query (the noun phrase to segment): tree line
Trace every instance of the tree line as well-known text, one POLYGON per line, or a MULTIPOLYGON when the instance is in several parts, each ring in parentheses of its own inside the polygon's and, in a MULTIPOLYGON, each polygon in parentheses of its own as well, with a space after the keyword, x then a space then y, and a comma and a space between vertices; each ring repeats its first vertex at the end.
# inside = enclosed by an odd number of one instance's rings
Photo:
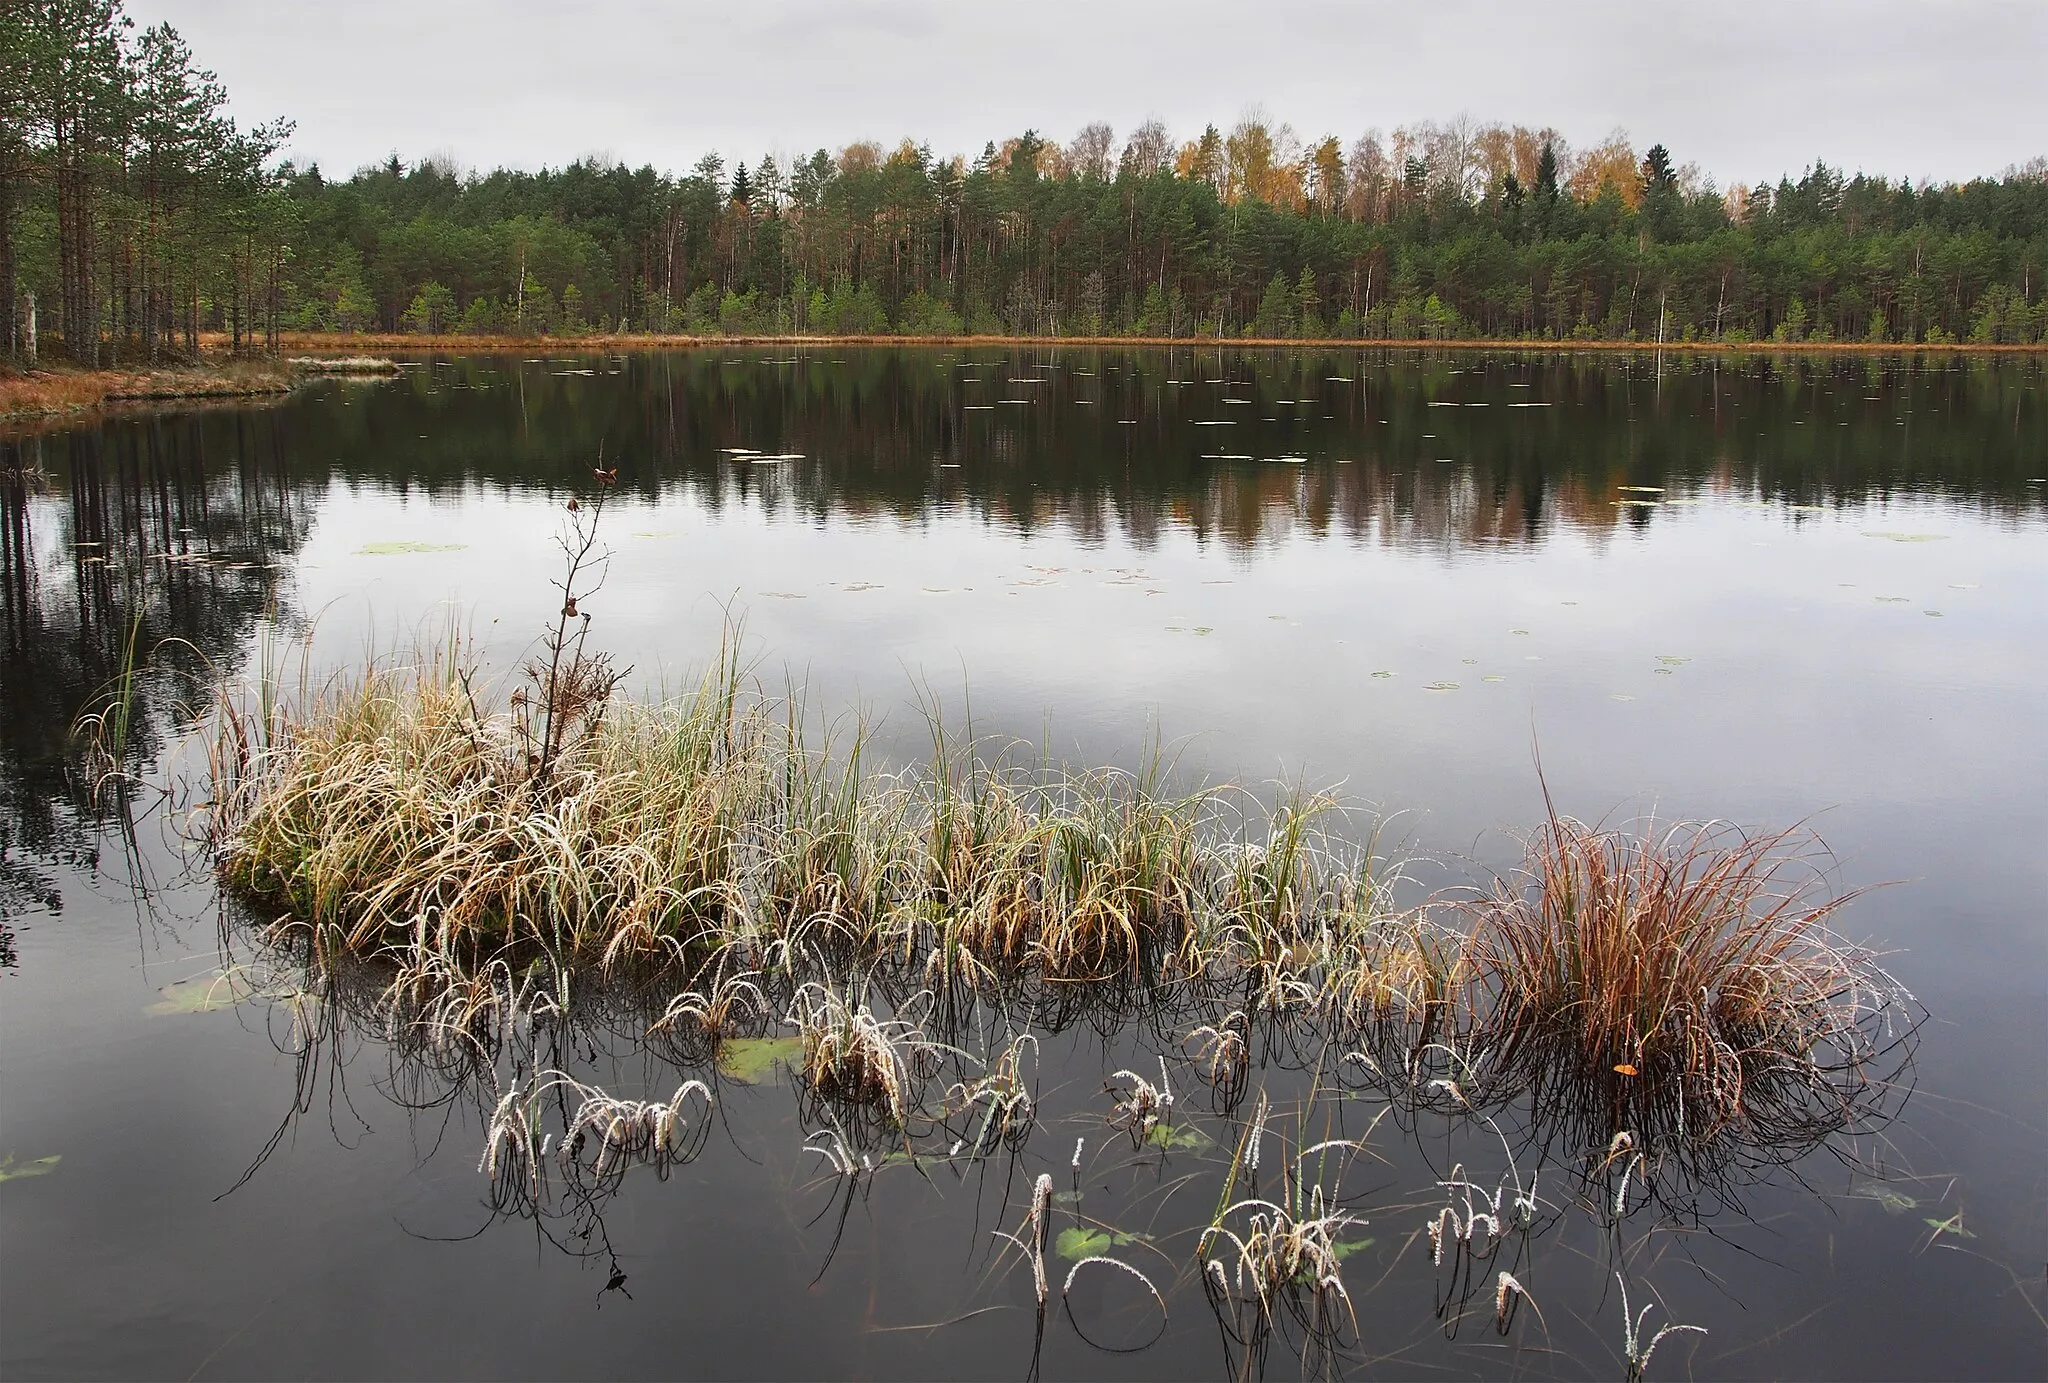
POLYGON ((227 329, 236 348, 274 337, 293 289, 285 275, 299 240, 298 206, 271 160, 292 126, 281 120, 245 132, 223 113, 227 94, 215 75, 197 66, 188 45, 168 23, 137 29, 116 0, 29 0, 0 7, 0 293, 6 302, 5 345, 9 359, 34 358, 45 330, 70 360, 96 366, 104 356, 153 358, 195 352, 201 330, 227 329))
POLYGON ((220 114, 225 94, 167 25, 134 33, 115 0, 36 0, 6 18, 6 132, 0 152, 0 263, 9 302, 8 351, 20 356, 30 293, 74 359, 153 354, 218 329, 240 350, 274 344, 278 330, 572 336, 591 332, 1557 340, 2035 342, 2048 338, 2048 159, 1960 184, 1918 184, 1813 164, 1796 179, 1723 189, 1658 144, 1639 154, 1622 132, 1580 149, 1555 131, 1457 121, 1309 140, 1259 114, 1177 141, 1155 121, 1123 137, 1094 123, 1063 144, 1030 131, 951 158, 909 140, 731 164, 709 153, 682 175, 591 160, 536 172, 467 173, 442 160, 388 161, 333 180, 314 165, 269 162, 290 128, 280 122, 243 134, 220 114))

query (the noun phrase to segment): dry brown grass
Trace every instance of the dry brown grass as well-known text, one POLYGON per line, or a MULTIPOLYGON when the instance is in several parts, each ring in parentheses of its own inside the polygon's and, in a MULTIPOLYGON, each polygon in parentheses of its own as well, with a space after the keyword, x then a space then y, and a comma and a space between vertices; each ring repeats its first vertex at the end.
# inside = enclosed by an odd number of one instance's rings
POLYGON ((1618 832, 1553 814, 1531 841, 1523 869, 1465 908, 1473 926, 1464 957, 1471 1050, 1488 1053, 1483 1079, 1537 1095, 1562 1122, 1581 1126, 1589 1146, 1626 1130, 1634 1147, 1707 1154, 1728 1143, 1796 1149, 1853 1123, 1881 1097, 1910 997, 1868 955, 1849 946, 1830 929, 1830 918, 1855 895, 1829 889, 1826 850, 1798 829, 1753 834, 1719 822, 1618 832))
POLYGON ((0 416, 29 415, 68 412, 95 406, 103 400, 115 379, 122 377, 112 372, 56 371, 32 371, 20 374, 0 374, 0 416))
POLYGON ((252 397, 282 392, 291 388, 291 374, 268 362, 237 361, 217 365, 153 369, 61 370, 0 373, 0 417, 28 417, 76 412, 111 403, 185 399, 252 397))

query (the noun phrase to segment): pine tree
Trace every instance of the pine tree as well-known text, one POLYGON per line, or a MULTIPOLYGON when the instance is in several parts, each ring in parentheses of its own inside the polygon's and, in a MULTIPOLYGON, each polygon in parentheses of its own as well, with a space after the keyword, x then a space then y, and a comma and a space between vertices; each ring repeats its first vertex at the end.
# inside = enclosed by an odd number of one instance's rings
POLYGON ((1652 146, 1644 158, 1641 169, 1643 188, 1646 194, 1659 190, 1667 190, 1676 188, 1676 176, 1667 149, 1660 143, 1652 146))
POLYGON ((1555 204, 1559 196, 1558 165, 1554 147, 1547 139, 1541 149, 1537 170, 1535 192, 1538 204, 1546 208, 1555 204))
POLYGON ((1276 270, 1267 286, 1252 325, 1253 335, 1264 338, 1278 338, 1291 335, 1293 327, 1293 294, 1284 276, 1276 270))
POLYGON ((1538 163, 1534 193, 1534 216, 1538 235, 1547 233, 1551 228, 1559 200, 1558 162, 1553 144, 1547 139, 1542 146, 1538 163))
POLYGON ((1317 338, 1325 334, 1324 325, 1319 315, 1320 298, 1317 292, 1315 275, 1311 266, 1303 265, 1295 291, 1296 322, 1300 336, 1307 338, 1317 338))

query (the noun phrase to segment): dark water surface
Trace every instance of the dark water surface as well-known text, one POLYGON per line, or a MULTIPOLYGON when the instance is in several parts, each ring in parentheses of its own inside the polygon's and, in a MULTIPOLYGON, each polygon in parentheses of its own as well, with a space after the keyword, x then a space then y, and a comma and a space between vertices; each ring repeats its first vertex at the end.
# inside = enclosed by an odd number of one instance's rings
POLYGON ((1321 1169, 1350 1209, 1340 1354, 1326 1358, 1289 1324, 1253 1362, 1269 1374, 1617 1376, 1625 1369, 1620 1273, 1647 1337, 1674 1320, 1648 1376, 2023 1377, 2048 1369, 2048 1061, 2048 726, 2048 436, 2040 358, 1750 361, 1493 354, 846 350, 417 361, 395 382, 315 384, 275 407, 110 419, 69 432, 7 438, 0 788, 0 1371, 7 1376, 1216 1376, 1247 1366, 1203 1293, 1195 1252, 1258 1094, 1271 1096, 1265 1195, 1295 1148, 1367 1131, 1370 1155, 1321 1169), (1332 1065, 1308 1035, 1257 1043, 1250 1100, 1218 1114, 1171 1016, 977 1014, 987 1044, 1026 1024, 1039 1036, 1037 1129, 1014 1155, 875 1143, 854 1193, 800 1146, 819 1121, 779 1069, 750 1085, 643 1037, 633 1000, 557 1041, 564 1065, 614 1094, 665 1099, 686 1076, 715 1081, 707 1144, 664 1180, 637 1168, 607 1200, 497 1213, 477 1164, 492 1096, 339 1009, 305 1033, 243 918, 219 908, 155 798, 93 802, 67 726, 134 644, 147 651, 132 752, 164 778, 197 681, 300 639, 324 669, 463 623, 496 673, 516 667, 551 603, 558 517, 601 452, 620 477, 593 631, 645 693, 684 684, 735 616, 765 684, 800 683, 819 717, 864 712, 885 755, 921 752, 920 700, 1071 761, 1138 765, 1159 733, 1185 778, 1331 786, 1374 810, 1425 887, 1506 865, 1543 810, 1536 751, 1560 809, 1587 818, 1685 817, 1818 829, 1844 888, 1881 884, 1838 915, 1924 1006, 1910 1099, 1895 1122, 1738 1185, 1680 1187, 1615 1208, 1572 1179, 1588 1148, 1536 1146, 1473 1121, 1307 1084, 1332 1065), (1541 1222, 1468 1271, 1433 1265, 1426 1230, 1457 1164, 1486 1188, 1540 1171, 1541 1222), (1143 1271, 1167 1298, 1167 1320, 1134 1278, 1091 1268, 1037 1330, 1030 1271, 993 1231, 1018 1229, 1040 1172, 1061 1191, 1054 1223, 1143 1271), (1171 1147, 1139 1147, 1105 1125, 1104 1076, 1166 1056, 1178 1099, 1171 1147), (1497 1335, 1493 1288, 1509 1269, 1534 1303, 1497 1335))

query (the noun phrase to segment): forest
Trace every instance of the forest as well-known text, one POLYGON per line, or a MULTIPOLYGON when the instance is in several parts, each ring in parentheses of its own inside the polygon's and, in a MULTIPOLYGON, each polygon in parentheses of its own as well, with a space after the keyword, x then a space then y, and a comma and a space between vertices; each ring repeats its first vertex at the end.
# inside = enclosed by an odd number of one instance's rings
POLYGON ((1098 122, 1062 142, 1027 129, 966 156, 909 140, 747 160, 705 152, 682 174, 586 159, 555 170, 472 172, 443 159, 390 159, 339 178, 276 156, 293 131, 286 119, 242 130, 225 114, 226 90, 168 24, 137 29, 116 0, 36 0, 0 11, 0 273, 9 360, 62 357, 83 364, 192 354, 214 332, 235 352, 275 351, 281 333, 1024 336, 1305 339, 2036 344, 2048 337, 2048 158, 1959 184, 1916 183, 1814 163, 1796 176, 1723 187, 1658 143, 1639 153, 1623 131, 1579 147, 1554 130, 1456 120, 1307 138, 1257 111, 1183 139, 1150 122, 1122 137, 1098 122))

